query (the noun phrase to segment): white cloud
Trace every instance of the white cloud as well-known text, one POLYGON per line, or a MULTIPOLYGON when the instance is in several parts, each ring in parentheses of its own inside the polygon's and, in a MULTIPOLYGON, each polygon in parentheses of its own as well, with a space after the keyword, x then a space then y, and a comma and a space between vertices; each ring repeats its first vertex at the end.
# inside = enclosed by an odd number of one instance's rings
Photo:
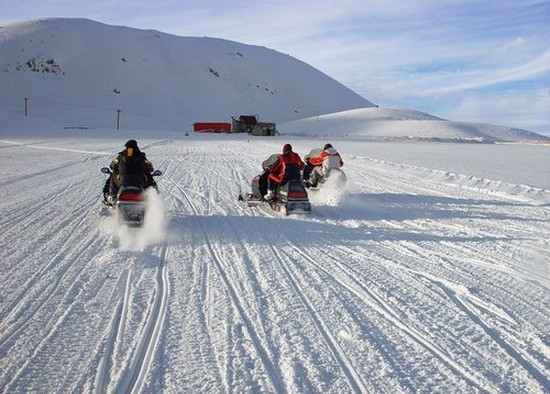
POLYGON ((488 117, 495 119, 501 119, 502 121, 496 123, 509 126, 520 127, 531 130, 537 130, 542 133, 550 135, 550 110, 550 89, 548 88, 535 92, 529 92, 515 91, 501 92, 498 96, 491 94, 487 95, 481 94, 474 94, 464 97, 452 115, 454 118, 466 121, 485 122, 488 117))

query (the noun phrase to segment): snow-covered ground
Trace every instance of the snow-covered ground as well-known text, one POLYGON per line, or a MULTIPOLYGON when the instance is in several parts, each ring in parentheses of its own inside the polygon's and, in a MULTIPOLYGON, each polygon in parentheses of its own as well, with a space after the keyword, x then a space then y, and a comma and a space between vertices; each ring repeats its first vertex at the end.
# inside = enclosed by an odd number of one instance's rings
POLYGON ((299 137, 251 138, 241 135, 189 135, 166 133, 88 130, 65 130, 43 133, 38 128, 31 132, 2 132, 0 139, 0 261, 0 393, 42 392, 315 393, 548 393, 550 389, 550 308, 550 198, 548 146, 373 142, 358 138, 299 137), (266 208, 245 206, 236 199, 259 169, 261 161, 290 141, 300 155, 329 141, 342 153, 349 182, 347 193, 338 205, 325 203, 321 195, 311 194, 314 209, 310 216, 285 217, 266 208), (161 192, 152 208, 155 213, 141 231, 120 228, 112 218, 98 216, 100 193, 105 177, 99 170, 133 136, 164 175, 158 182, 161 192))

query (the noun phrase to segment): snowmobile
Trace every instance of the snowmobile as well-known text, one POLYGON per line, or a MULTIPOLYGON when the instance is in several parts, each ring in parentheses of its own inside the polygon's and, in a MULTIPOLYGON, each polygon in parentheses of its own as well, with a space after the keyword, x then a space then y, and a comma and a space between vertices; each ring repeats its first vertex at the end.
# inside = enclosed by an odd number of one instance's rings
MULTIPOLYGON (((113 198, 109 198, 106 203, 106 207, 101 212, 102 215, 109 215, 111 210, 116 210, 119 221, 131 227, 141 227, 146 213, 146 197, 144 193, 145 189, 143 180, 141 176, 128 175, 126 176, 121 176, 121 183, 117 195, 113 198)), ((106 174, 112 175, 113 173, 111 169, 107 167, 103 167, 100 171, 106 174)), ((162 175, 162 171, 156 170, 150 176, 155 177, 162 175)), ((151 185, 158 193, 158 188, 154 180, 151 185)))
POLYGON ((267 201, 262 198, 259 186, 259 174, 253 178, 251 183, 252 193, 240 194, 239 200, 247 203, 251 206, 262 204, 268 204, 275 211, 283 213, 286 215, 295 214, 311 214, 311 206, 309 201, 308 194, 301 180, 293 180, 287 181, 284 185, 276 187, 274 198, 267 201))

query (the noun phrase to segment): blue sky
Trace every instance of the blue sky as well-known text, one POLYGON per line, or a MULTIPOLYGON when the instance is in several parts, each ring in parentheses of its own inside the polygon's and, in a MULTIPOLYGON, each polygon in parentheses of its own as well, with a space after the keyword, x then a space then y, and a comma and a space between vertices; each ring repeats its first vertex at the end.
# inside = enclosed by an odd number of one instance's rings
POLYGON ((0 0, 0 23, 46 17, 84 17, 106 23, 160 31, 183 36, 208 36, 268 47, 300 59, 336 79, 371 101, 384 107, 411 108, 452 120, 493 123, 522 128, 550 136, 550 0, 338 0, 263 0, 249 1, 227 0, 157 0, 98 0, 94 2, 87 0, 0 0))

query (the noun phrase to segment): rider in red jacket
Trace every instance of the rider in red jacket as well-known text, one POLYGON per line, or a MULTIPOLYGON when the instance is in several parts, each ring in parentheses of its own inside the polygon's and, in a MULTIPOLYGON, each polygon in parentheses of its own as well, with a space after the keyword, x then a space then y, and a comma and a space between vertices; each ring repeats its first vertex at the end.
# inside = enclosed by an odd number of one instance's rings
POLYGON ((268 200, 274 198, 275 188, 279 185, 283 185, 290 180, 301 180, 301 172, 305 166, 299 155, 292 151, 292 146, 286 143, 283 147, 283 153, 277 157, 277 161, 271 166, 268 178, 269 184, 269 190, 264 198, 268 200))
POLYGON ((335 150, 331 144, 325 144, 323 148, 323 151, 316 157, 311 157, 309 158, 309 162, 315 166, 322 165, 325 160, 330 157, 337 157, 336 161, 339 165, 339 167, 343 166, 343 161, 339 153, 335 150))

